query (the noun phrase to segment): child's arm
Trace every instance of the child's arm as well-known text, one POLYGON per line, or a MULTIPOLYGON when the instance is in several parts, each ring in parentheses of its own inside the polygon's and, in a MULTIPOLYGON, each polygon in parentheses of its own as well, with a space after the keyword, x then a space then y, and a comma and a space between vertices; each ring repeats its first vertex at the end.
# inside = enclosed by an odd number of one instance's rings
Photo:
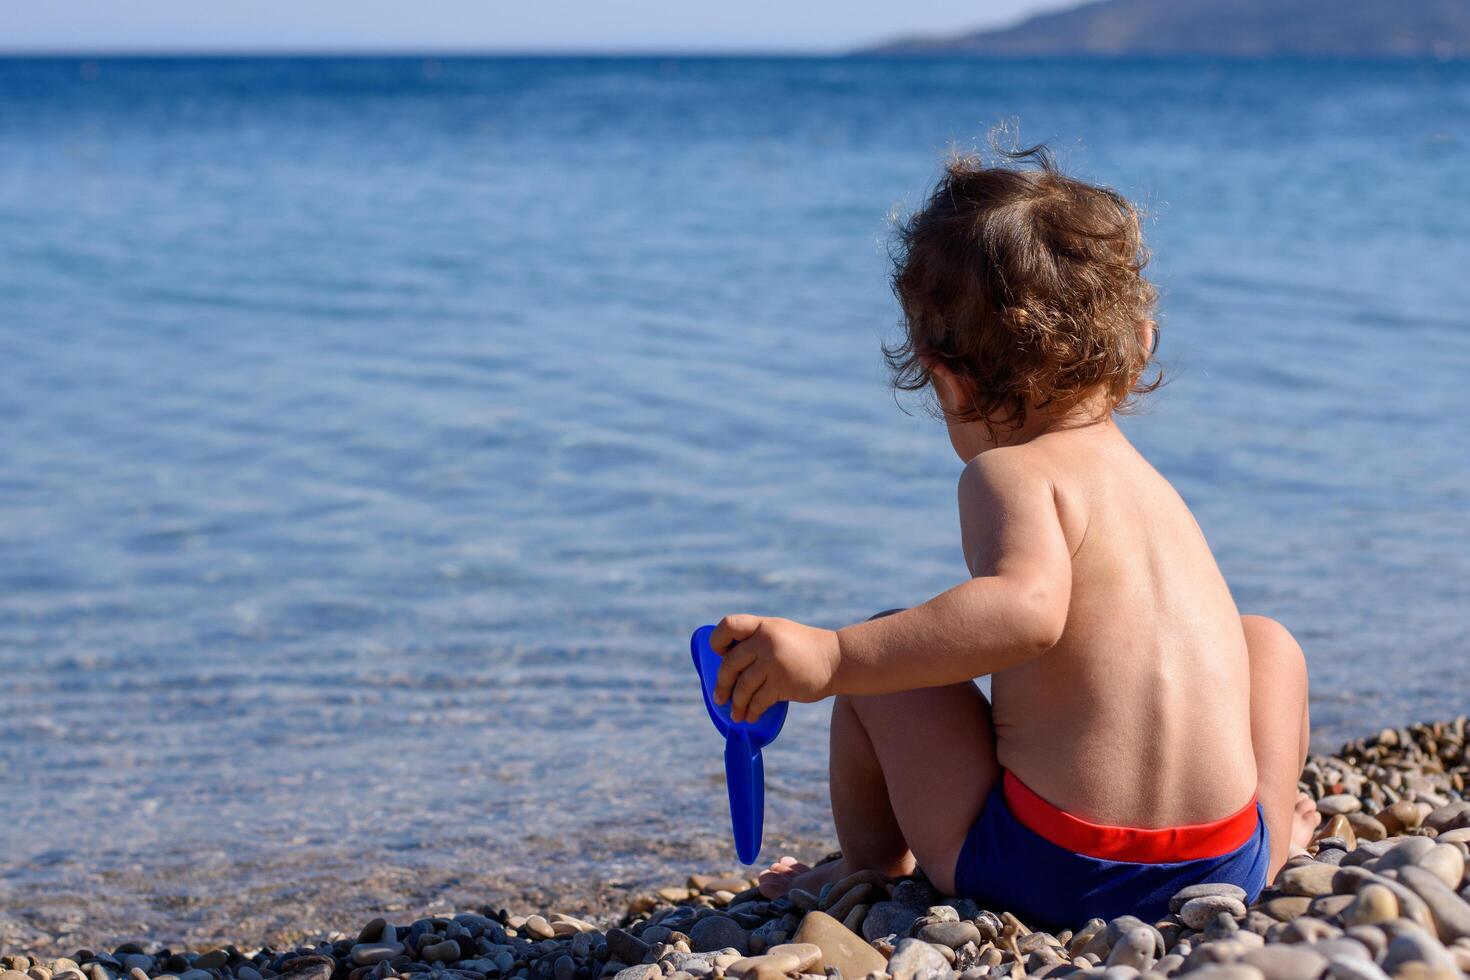
POLYGON ((1071 584, 1071 555, 1061 527, 1051 484, 1011 450, 993 450, 969 463, 960 481, 960 508, 963 543, 972 578, 921 605, 832 633, 785 620, 748 616, 727 616, 710 640, 716 650, 726 654, 714 694, 719 702, 733 696, 732 717, 737 721, 755 718, 773 703, 783 700, 812 701, 835 694, 875 694, 955 683, 1004 669, 1043 653, 1057 642, 1066 624, 1071 584))

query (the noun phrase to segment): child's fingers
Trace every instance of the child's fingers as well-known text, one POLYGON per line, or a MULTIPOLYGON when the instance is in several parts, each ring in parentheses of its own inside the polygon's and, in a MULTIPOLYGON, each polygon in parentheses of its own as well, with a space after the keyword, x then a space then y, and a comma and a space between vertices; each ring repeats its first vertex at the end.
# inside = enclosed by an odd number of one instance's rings
POLYGON ((739 677, 756 659, 756 652, 750 645, 743 647, 738 645, 724 656, 717 677, 713 694, 715 703, 722 704, 729 699, 739 677))
POLYGON ((724 617, 716 626, 710 637, 710 646, 717 652, 723 655, 734 644, 747 638, 755 632, 760 622, 760 617, 746 614, 735 614, 724 617))
POLYGON ((750 703, 766 680, 765 670, 759 666, 743 671, 736 684, 731 697, 731 719, 736 722, 749 721, 748 712, 750 703))
POLYGON ((775 685, 770 683, 764 683, 756 692, 752 698, 747 709, 747 721, 755 721, 778 700, 775 690, 775 685))

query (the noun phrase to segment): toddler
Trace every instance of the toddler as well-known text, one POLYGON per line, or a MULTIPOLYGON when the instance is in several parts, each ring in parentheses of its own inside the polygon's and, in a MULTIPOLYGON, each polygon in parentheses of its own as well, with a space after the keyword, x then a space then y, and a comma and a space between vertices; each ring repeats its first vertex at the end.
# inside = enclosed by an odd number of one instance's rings
POLYGON ((930 392, 963 467, 958 486, 959 531, 970 578, 924 603, 834 631, 765 616, 731 615, 721 621, 711 641, 724 656, 715 697, 732 701, 735 720, 755 718, 777 701, 834 699, 831 727, 831 803, 842 859, 810 870, 786 857, 762 876, 761 887, 772 898, 796 886, 815 893, 825 882, 864 868, 895 877, 920 867, 937 889, 1058 928, 1131 912, 1152 922, 1181 887, 1202 882, 1234 882, 1253 899, 1316 825, 1315 808, 1296 788, 1308 742, 1307 673, 1301 649, 1286 629, 1272 619, 1241 615, 1194 517, 1171 485, 1138 452, 1114 423, 1114 413, 1159 384, 1148 374, 1157 332, 1137 212, 1122 196, 1061 174, 1045 149, 1034 147, 995 167, 968 156, 951 162, 933 194, 901 230, 893 284, 904 313, 905 336, 886 352, 899 388, 930 392), (993 703, 973 682, 990 674, 993 703))

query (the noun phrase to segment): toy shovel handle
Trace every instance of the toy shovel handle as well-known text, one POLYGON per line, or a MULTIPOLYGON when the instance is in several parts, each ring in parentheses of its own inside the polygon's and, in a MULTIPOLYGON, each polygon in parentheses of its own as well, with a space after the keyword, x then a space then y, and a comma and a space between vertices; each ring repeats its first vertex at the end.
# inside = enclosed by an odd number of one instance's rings
POLYGON ((725 764, 733 834, 739 859, 744 864, 754 864, 760 852, 763 827, 764 797, 763 760, 759 749, 753 749, 745 732, 732 731, 727 738, 725 750, 725 764))

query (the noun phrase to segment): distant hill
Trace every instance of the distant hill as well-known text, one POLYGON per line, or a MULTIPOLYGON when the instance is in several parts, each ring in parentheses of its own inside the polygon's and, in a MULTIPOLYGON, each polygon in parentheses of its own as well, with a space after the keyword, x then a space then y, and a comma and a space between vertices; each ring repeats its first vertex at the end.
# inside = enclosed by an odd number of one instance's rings
POLYGON ((1100 0, 1067 9, 1034 16, 1014 26, 947 37, 902 38, 868 49, 863 54, 1030 56, 1057 55, 1127 56, 1134 55, 1210 55, 1244 57, 1298 56, 1470 58, 1470 0, 1100 0))

